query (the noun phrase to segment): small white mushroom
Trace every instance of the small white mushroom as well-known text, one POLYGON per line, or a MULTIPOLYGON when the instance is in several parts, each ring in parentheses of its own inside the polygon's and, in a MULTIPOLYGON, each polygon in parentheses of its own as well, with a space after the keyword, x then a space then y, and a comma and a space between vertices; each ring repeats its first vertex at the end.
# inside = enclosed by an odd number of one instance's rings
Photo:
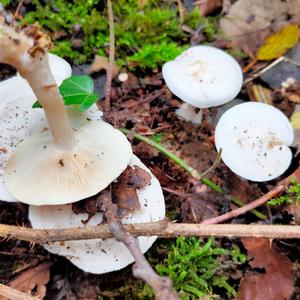
POLYGON ((288 168, 292 159, 292 153, 289 147, 293 141, 293 129, 287 117, 279 110, 269 105, 263 103, 250 102, 237 105, 225 112, 220 119, 216 127, 215 134, 215 143, 218 151, 222 150, 222 159, 227 166, 236 174, 246 179, 259 182, 271 180, 283 174, 288 168))
MULTIPOLYGON (((56 242, 48 244, 44 246, 49 252, 63 256, 70 260, 75 265, 84 271, 96 274, 101 274, 121 269, 134 261, 132 256, 124 245, 113 238, 101 239, 74 241, 65 241, 64 243, 56 242)), ((103 221, 103 213, 98 213, 91 218, 85 226, 81 221, 88 219, 88 213, 75 214, 72 210, 72 205, 61 205, 57 206, 29 206, 29 219, 33 228, 40 229, 63 228, 67 228, 91 226, 95 226, 103 221)), ((165 213, 165 207, 163 194, 158 180, 151 174, 151 182, 144 188, 137 191, 141 207, 141 210, 134 213, 123 219, 124 224, 158 221, 164 219, 165 213)), ((153 235, 152 237, 140 237, 138 238, 141 249, 144 253, 148 250, 156 239, 153 235)), ((133 167, 137 166, 151 173, 149 169, 134 155, 129 165, 133 167)))
MULTIPOLYGON (((2 128, 0 135, 0 200, 7 201, 17 201, 8 191, 4 184, 4 180, 3 175, 8 159, 12 154, 17 145, 36 132, 42 132, 48 126, 43 109, 32 109, 32 104, 36 101, 36 97, 33 92, 27 81, 23 79, 19 74, 9 79, 0 82, 0 128, 2 128)), ((49 54, 49 64, 57 84, 60 85, 63 80, 71 76, 71 66, 63 59, 53 54, 49 54)), ((83 118, 88 118, 94 120, 101 120, 101 113, 95 104, 86 112, 82 115, 71 107, 67 107, 73 128, 80 120, 79 115, 83 118)))
POLYGON ((41 132, 37 132, 19 144, 8 161, 4 175, 5 185, 14 198, 25 203, 37 205, 49 205, 71 203, 94 195, 106 187, 125 170, 132 155, 131 145, 124 135, 105 122, 83 121, 80 128, 73 127, 50 69, 48 59, 48 49, 51 44, 49 37, 42 33, 37 26, 28 27, 23 31, 18 31, 14 28, 0 23, 0 61, 14 66, 29 83, 45 112, 49 128, 41 132))
MULTIPOLYGON (((228 102, 234 98, 240 91, 243 81, 243 76, 241 68, 237 61, 231 56, 225 52, 217 48, 209 46, 195 46, 186 50, 174 60, 164 64, 162 71, 163 76, 168 87, 175 95, 188 104, 194 107, 201 108, 207 108, 220 105, 228 102)), ((201 119, 201 114, 191 121, 198 124, 201 119)), ((178 112, 181 117, 186 118, 182 108, 178 112)))

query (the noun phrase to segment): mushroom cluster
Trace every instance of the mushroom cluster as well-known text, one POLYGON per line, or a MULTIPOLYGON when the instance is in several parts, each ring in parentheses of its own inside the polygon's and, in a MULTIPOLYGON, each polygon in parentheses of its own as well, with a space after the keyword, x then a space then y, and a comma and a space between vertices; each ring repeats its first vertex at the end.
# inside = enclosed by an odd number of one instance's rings
MULTIPOLYGON (((216 127, 215 134, 215 140, 217 151, 222 150, 222 158, 225 164, 234 172, 243 178, 255 181, 265 181, 273 179, 283 174, 288 168, 292 159, 292 153, 289 147, 293 141, 293 130, 289 121, 281 111, 267 104, 251 102, 234 106, 223 114, 216 127)), ((234 58, 222 50, 208 46, 195 46, 186 50, 174 60, 166 63, 162 69, 162 74, 169 89, 184 102, 176 112, 181 118, 199 125, 202 119, 201 109, 197 114, 195 108, 206 108, 223 105, 234 99, 241 89, 243 81, 242 69, 234 58)))
MULTIPOLYGON (((78 112, 72 107, 66 109, 57 86, 65 78, 71 75, 71 68, 63 59, 47 54, 52 42, 35 25, 22 30, 0 23, 0 62, 12 65, 21 74, 1 83, 0 90, 5 100, 1 105, 1 119, 6 129, 4 134, 0 138, 0 162, 4 171, 1 175, 0 190, 0 200, 16 200, 30 205, 29 218, 34 228, 62 228, 96 225, 103 221, 102 213, 96 213, 84 226, 82 221, 87 218, 85 213, 77 214, 72 211, 71 203, 96 195, 110 185, 129 165, 133 168, 137 166, 151 173, 132 153, 131 145, 122 133, 101 119, 101 114, 96 112, 95 108, 84 114, 78 112), (37 98, 44 109, 31 110, 31 106, 37 98)), ((114 239, 105 240, 77 241, 67 243, 67 247, 54 243, 45 246, 49 251, 65 256, 82 269, 97 274, 122 268, 133 261, 132 255, 114 239)), ((141 209, 130 213, 123 222, 145 222, 163 219, 165 214, 164 200, 161 188, 156 178, 152 175, 150 184, 137 191, 141 209)), ((149 249, 156 237, 141 238, 140 242, 143 252, 149 249)))

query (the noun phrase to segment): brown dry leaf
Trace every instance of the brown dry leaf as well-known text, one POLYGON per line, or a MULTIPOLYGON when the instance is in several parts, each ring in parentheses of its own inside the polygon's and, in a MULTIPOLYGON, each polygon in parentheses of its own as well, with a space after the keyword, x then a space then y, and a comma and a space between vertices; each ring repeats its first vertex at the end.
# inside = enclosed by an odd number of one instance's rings
POLYGON ((202 15, 205 16, 206 16, 213 12, 217 9, 221 8, 222 6, 222 1, 220 0, 199 0, 195 2, 198 6, 202 15))
MULTIPOLYGON (((99 72, 99 71, 103 70, 107 71, 107 70, 109 67, 109 62, 107 58, 102 56, 95 55, 95 57, 92 63, 87 72, 90 74, 91 73, 99 72)), ((112 76, 113 78, 117 76, 119 72, 119 67, 115 65, 113 65, 112 72, 112 76)))
POLYGON ((296 23, 300 25, 300 0, 287 0, 288 13, 291 17, 292 22, 296 23))
POLYGON ((29 294, 29 295, 38 297, 42 300, 46 294, 46 285, 50 279, 50 273, 49 269, 53 263, 49 262, 44 262, 37 266, 27 270, 22 273, 9 283, 9 286, 22 292, 29 294))
POLYGON ((275 248, 272 246, 272 242, 268 239, 264 238, 246 238, 241 240, 248 251, 248 257, 253 259, 250 263, 251 267, 256 268, 264 269, 265 273, 246 274, 241 280, 239 294, 237 300, 264 300, 268 299, 277 300, 282 300, 289 299, 293 292, 294 288, 294 284, 293 263, 285 256, 277 252, 275 248))
POLYGON ((135 166, 133 167, 135 168, 127 167, 126 169, 121 175, 118 179, 118 185, 124 185, 131 186, 135 188, 140 189, 144 187, 151 182, 151 175, 147 172, 139 167, 135 166))
POLYGON ((141 189, 151 182, 151 175, 144 170, 140 168, 135 166, 134 168, 128 167, 121 175, 118 179, 118 183, 114 184, 113 191, 113 200, 118 206, 120 210, 119 213, 121 217, 125 217, 129 212, 133 212, 137 210, 141 209, 139 199, 137 193, 137 189, 141 189))
POLYGON ((220 26, 221 29, 229 39, 233 41, 236 46, 251 54, 254 53, 263 41, 271 31, 271 26, 275 23, 280 23, 286 20, 288 15, 288 10, 287 3, 280 0, 239 0, 233 4, 228 14, 220 20, 220 26))

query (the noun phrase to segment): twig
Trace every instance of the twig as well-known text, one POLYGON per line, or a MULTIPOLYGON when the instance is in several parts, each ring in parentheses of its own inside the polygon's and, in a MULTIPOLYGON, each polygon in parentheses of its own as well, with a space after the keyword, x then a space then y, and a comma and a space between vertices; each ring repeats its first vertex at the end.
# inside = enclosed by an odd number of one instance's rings
POLYGON ((106 89, 105 102, 105 108, 106 112, 110 112, 110 96, 111 92, 112 76, 112 71, 114 63, 115 49, 115 44, 114 25, 113 12, 111 0, 107 0, 108 15, 109 21, 109 35, 110 39, 109 44, 109 65, 107 69, 106 89))
POLYGON ((16 18, 20 20, 22 20, 23 17, 19 14, 19 12, 22 6, 23 6, 24 0, 21 0, 18 4, 16 10, 14 14, 14 18, 16 19, 16 18))
MULTIPOLYGON (((296 238, 300 239, 300 226, 296 225, 273 225, 219 224, 197 224, 175 223, 164 221, 154 222, 136 224, 129 224, 123 225, 125 230, 133 236, 157 236, 161 238, 172 238, 180 236, 190 236, 207 237, 211 236, 222 237, 253 237, 257 238, 261 237, 270 238, 296 238)), ((35 229, 10 225, 0 224, 0 237, 9 239, 11 238, 43 245, 48 243, 57 241, 82 240, 113 237, 109 227, 106 223, 97 226, 62 229, 46 229, 48 230, 35 229)))
POLYGON ((180 300, 173 289, 172 282, 168 277, 160 277, 152 268, 146 259, 141 250, 137 239, 127 232, 118 215, 118 206, 112 202, 110 192, 106 192, 101 195, 101 201, 103 205, 105 212, 105 216, 107 220, 110 230, 117 241, 121 242, 127 247, 136 262, 133 266, 133 275, 137 278, 144 280, 148 285, 152 287, 155 293, 155 299, 160 300, 180 300))
POLYGON ((222 149, 219 150, 221 151, 219 151, 216 159, 212 165, 205 171, 201 174, 202 178, 206 175, 213 171, 218 165, 219 164, 221 159, 222 149))
POLYGON ((33 297, 29 295, 19 291, 11 287, 0 284, 0 295, 3 297, 0 297, 0 300, 4 300, 8 299, 15 300, 39 300, 39 298, 37 297, 33 297))
POLYGON ((185 15, 185 8, 183 4, 182 0, 177 0, 177 2, 179 14, 180 25, 182 25, 184 23, 185 15))
MULTIPOLYGON (((225 194, 225 193, 224 189, 207 178, 205 177, 199 172, 186 163, 176 155, 173 153, 169 151, 163 146, 146 137, 139 134, 134 133, 129 130, 123 128, 119 129, 124 133, 148 144, 152 146, 172 160, 180 166, 191 175, 195 179, 200 181, 207 186, 218 193, 225 194)), ((263 214, 255 210, 252 210, 251 213, 252 213, 257 217, 260 219, 265 220, 268 218, 263 214)), ((243 206, 244 204, 240 199, 233 197, 231 197, 230 201, 238 206, 243 206)))
POLYGON ((265 203, 269 200, 276 196, 287 188, 291 181, 291 179, 296 179, 298 182, 300 179, 300 169, 298 168, 294 173, 282 181, 277 184, 276 186, 267 193, 261 197, 250 203, 241 207, 219 216, 203 221, 202 224, 216 224, 224 222, 230 219, 238 216, 242 214, 244 214, 265 203))

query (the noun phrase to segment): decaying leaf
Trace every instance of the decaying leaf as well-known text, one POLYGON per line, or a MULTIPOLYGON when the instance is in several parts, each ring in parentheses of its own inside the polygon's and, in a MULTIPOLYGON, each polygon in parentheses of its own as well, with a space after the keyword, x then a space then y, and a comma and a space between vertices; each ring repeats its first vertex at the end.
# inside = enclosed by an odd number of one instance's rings
MULTIPOLYGON (((107 58, 102 56, 96 55, 91 65, 88 70, 88 72, 89 74, 101 71, 102 70, 108 71, 107 70, 109 67, 109 63, 107 58)), ((117 65, 113 65, 112 72, 112 76, 113 78, 117 76, 119 72, 119 68, 117 65)))
POLYGON ((263 273, 255 273, 251 274, 249 273, 244 276, 241 281, 239 295, 237 300, 265 300, 269 299, 276 300, 282 300, 289 299, 293 292, 294 288, 294 282, 293 265, 287 257, 277 252, 269 239, 261 238, 257 239, 251 238, 241 239, 248 252, 248 257, 253 260, 250 263, 251 267, 262 269, 263 273))
POLYGON ((201 0, 195 2, 197 3, 201 13, 204 16, 206 16, 213 12, 217 9, 218 9, 222 7, 222 1, 220 0, 201 0))
POLYGON ((295 105, 295 109, 290 119, 290 121, 294 129, 294 139, 292 145, 292 146, 297 148, 297 153, 294 155, 296 155, 299 153, 300 149, 299 150, 300 140, 300 104, 295 105))
POLYGON ((127 215, 128 212, 132 212, 141 209, 139 199, 137 193, 137 189, 140 189, 146 186, 151 180, 151 175, 144 170, 138 167, 130 168, 132 167, 128 167, 121 175, 118 179, 117 183, 113 185, 113 200, 118 206, 120 210, 119 212, 122 217, 127 215))
MULTIPOLYGON (((44 262, 37 266, 27 270, 22 273, 9 283, 9 286, 13 288, 33 296, 39 297, 39 299, 43 299, 46 294, 46 285, 50 279, 50 273, 49 269, 53 264, 50 262, 44 262)), ((1 298, 1 300, 5 300, 5 298, 1 298)))
POLYGON ((288 14, 290 15, 292 22, 299 24, 300 24, 300 0, 287 0, 288 14))
POLYGON ((297 43, 299 39, 299 35, 300 31, 298 26, 295 24, 289 24, 278 32, 268 37, 264 42, 257 52, 256 57, 259 60, 271 60, 279 57, 286 53, 288 49, 293 48, 297 43))
POLYGON ((288 16, 288 10, 287 3, 280 0, 263 0, 265 1, 257 0, 239 0, 233 4, 228 14, 221 19, 220 25, 222 30, 230 40, 232 40, 237 47, 242 49, 247 52, 254 53, 263 41, 271 31, 271 25, 273 26, 286 20, 288 16))

